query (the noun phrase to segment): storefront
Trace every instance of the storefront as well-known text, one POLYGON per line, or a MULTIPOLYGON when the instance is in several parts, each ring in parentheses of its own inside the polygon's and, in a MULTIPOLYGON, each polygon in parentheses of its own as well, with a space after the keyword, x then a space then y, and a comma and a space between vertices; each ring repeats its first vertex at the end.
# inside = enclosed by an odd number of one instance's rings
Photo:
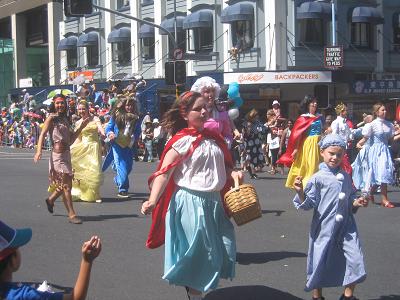
POLYGON ((334 85, 332 81, 332 71, 286 71, 284 72, 259 72, 237 73, 224 73, 224 84, 228 84, 232 82, 236 82, 240 84, 240 90, 241 96, 244 100, 244 104, 241 110, 243 114, 253 108, 257 109, 262 116, 270 108, 273 100, 278 100, 281 104, 281 109, 284 115, 295 120, 299 113, 298 105, 305 95, 309 94, 317 96, 320 108, 327 108, 332 103, 334 92, 334 85))

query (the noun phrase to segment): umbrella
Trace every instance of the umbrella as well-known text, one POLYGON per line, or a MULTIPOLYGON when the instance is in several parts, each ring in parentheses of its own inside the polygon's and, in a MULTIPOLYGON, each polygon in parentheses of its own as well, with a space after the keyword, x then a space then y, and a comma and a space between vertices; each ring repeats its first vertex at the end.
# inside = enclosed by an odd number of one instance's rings
POLYGON ((43 102, 44 105, 51 105, 53 103, 53 99, 51 98, 48 99, 43 102))
POLYGON ((56 89, 52 91, 47 95, 47 99, 48 98, 45 102, 51 98, 52 99, 55 95, 60 94, 65 95, 63 96, 67 96, 71 94, 74 94, 74 92, 68 89, 56 89))

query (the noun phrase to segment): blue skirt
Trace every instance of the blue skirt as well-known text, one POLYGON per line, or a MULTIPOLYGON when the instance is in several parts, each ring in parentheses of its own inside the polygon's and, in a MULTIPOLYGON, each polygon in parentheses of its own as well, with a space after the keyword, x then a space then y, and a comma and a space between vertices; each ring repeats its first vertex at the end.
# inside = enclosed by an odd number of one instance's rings
POLYGON ((368 154, 368 159, 369 167, 372 173, 371 183, 375 185, 385 184, 391 184, 394 182, 393 171, 394 173, 394 168, 391 156, 390 151, 387 145, 383 143, 379 143, 375 142, 370 148, 368 154))
POLYGON ((226 216, 222 204, 219 192, 202 192, 179 188, 171 199, 166 218, 164 277, 170 284, 189 287, 202 292, 217 288, 220 278, 231 279, 235 276, 236 244, 233 225, 226 216))

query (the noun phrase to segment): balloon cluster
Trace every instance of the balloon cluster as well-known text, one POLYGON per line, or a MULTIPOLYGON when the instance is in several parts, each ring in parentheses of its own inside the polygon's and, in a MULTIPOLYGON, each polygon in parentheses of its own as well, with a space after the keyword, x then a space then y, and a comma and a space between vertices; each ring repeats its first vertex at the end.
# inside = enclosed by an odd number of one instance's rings
POLYGON ((239 117, 239 109, 243 104, 243 100, 240 95, 240 92, 239 85, 237 82, 233 82, 229 84, 227 91, 227 96, 230 101, 231 99, 231 105, 229 111, 228 109, 228 114, 231 120, 233 120, 239 117))

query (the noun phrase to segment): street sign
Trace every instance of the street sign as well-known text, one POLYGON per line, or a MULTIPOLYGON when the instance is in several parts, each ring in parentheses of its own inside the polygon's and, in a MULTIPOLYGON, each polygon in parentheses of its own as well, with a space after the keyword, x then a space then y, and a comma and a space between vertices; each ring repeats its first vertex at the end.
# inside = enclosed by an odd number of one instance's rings
POLYGON ((177 60, 181 60, 183 57, 183 49, 178 48, 174 50, 174 58, 177 60))
POLYGON ((342 68, 343 66, 343 46, 330 46, 324 48, 324 62, 325 68, 334 69, 342 68))

